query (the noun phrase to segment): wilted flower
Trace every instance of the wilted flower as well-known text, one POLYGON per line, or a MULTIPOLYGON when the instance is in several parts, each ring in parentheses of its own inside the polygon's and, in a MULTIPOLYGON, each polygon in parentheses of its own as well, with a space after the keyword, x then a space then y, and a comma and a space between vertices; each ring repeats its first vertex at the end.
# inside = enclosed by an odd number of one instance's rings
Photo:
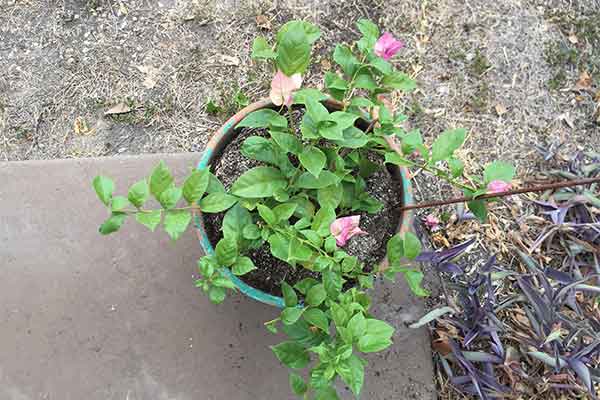
POLYGON ((434 230, 439 227, 440 221, 440 220, 432 214, 430 214, 426 216, 424 220, 425 224, 429 229, 433 231, 434 230))
POLYGON ((487 185, 488 193, 499 193, 504 192, 510 190, 511 186, 511 184, 500 180, 493 180, 487 185))
POLYGON ((377 56, 381 57, 387 61, 395 55, 400 49, 404 47, 404 43, 395 39, 389 32, 385 32, 377 41, 374 47, 374 51, 377 56))
POLYGON ((354 215, 356 216, 351 216, 339 218, 332 222, 330 226, 330 233, 335 237, 337 246, 344 246, 349 239, 354 235, 367 234, 367 232, 362 231, 359 227, 360 215, 354 215))
POLYGON ((273 103, 278 106, 284 105, 290 107, 293 101, 292 93, 301 87, 302 81, 302 76, 298 73, 294 74, 290 77, 286 76, 281 70, 278 70, 271 83, 271 89, 269 97, 273 103))

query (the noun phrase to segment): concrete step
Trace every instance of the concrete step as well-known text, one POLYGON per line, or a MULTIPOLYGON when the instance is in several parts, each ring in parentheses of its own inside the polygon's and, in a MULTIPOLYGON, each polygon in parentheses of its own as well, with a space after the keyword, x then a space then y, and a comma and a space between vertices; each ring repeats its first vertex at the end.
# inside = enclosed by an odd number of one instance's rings
MULTIPOLYGON (((213 306, 194 285, 201 250, 191 230, 176 243, 172 243, 164 232, 153 233, 129 220, 119 233, 104 238, 96 231, 106 215, 91 186, 92 177, 100 173, 114 177, 120 193, 144 175, 162 158, 180 178, 194 165, 200 154, 177 154, 128 157, 0 163, 0 400, 168 400, 269 400, 294 399, 289 388, 286 368, 280 365, 268 347, 279 342, 280 338, 266 331, 262 323, 277 316, 277 310, 241 296, 231 296, 221 306, 213 306)), ((408 330, 403 323, 419 316, 423 306, 411 296, 403 283, 392 285, 378 283, 375 314, 396 326, 395 344, 386 352, 369 357, 370 364, 362 399, 435 399, 428 334, 423 330, 408 330)))

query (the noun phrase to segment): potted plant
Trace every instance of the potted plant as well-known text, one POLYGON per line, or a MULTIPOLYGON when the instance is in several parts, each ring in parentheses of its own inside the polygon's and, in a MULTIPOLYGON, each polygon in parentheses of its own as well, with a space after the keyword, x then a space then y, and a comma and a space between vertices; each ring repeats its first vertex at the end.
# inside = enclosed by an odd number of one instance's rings
POLYGON ((291 371, 290 382, 293 393, 306 398, 337 399, 334 381, 339 377, 358 398, 362 389, 366 363, 359 354, 382 351, 392 344, 393 327, 369 314, 371 300, 368 292, 377 274, 393 280, 400 273, 416 296, 428 295, 421 285, 423 274, 413 262, 422 249, 419 240, 410 231, 411 213, 401 209, 412 202, 408 167, 423 169, 458 187, 475 199, 469 202, 470 209, 481 218, 485 218, 485 201, 476 198, 483 193, 506 191, 515 169, 506 163, 496 162, 486 166, 483 178, 464 179, 462 162, 453 155, 465 140, 465 129, 452 129, 441 134, 430 147, 425 145, 418 129, 407 132, 401 126, 406 117, 394 112, 385 95, 396 90, 410 92, 416 84, 407 74, 397 71, 389 60, 404 45, 385 32, 382 36, 377 26, 366 19, 357 23, 362 36, 353 46, 337 45, 332 57, 339 70, 325 74, 325 91, 301 87, 302 75, 309 66, 312 45, 320 36, 319 28, 308 22, 292 20, 281 27, 272 46, 261 36, 252 45, 252 58, 265 60, 275 67, 269 98, 252 104, 230 118, 210 140, 198 167, 178 186, 162 161, 146 178, 131 186, 126 196, 116 196, 112 179, 98 175, 92 183, 101 201, 109 208, 110 216, 100 227, 101 234, 115 233, 130 215, 153 231, 160 223, 174 241, 182 235, 193 219, 205 254, 197 264, 202 277, 195 282, 215 304, 223 302, 228 291, 238 290, 257 300, 281 307, 280 316, 264 325, 272 332, 282 329, 290 339, 271 348, 278 359, 291 370, 310 368, 306 379, 291 371), (161 207, 151 209, 143 208, 151 195, 161 207), (182 198, 188 205, 177 207, 182 198))

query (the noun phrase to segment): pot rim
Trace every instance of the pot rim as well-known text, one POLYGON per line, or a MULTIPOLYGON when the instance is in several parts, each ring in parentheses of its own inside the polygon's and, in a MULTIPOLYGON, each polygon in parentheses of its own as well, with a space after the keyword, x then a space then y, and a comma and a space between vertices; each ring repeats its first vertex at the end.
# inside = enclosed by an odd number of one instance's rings
MULTIPOLYGON (((228 119, 211 137, 207 143, 201 158, 197 165, 197 170, 203 170, 209 168, 214 158, 229 142, 232 137, 231 133, 235 131, 236 125, 250 113, 263 108, 275 107, 269 98, 264 98, 247 106, 228 119)), ((222 272, 233 281, 238 290, 247 296, 260 302, 281 308, 285 307, 284 301, 282 297, 272 295, 247 284, 231 272, 229 268, 223 267, 222 272)), ((212 255, 215 251, 208 237, 204 224, 204 219, 201 211, 196 211, 194 217, 194 223, 197 236, 201 247, 205 254, 212 255)), ((398 167, 402 194, 401 205, 408 205, 413 204, 413 192, 410 180, 410 171, 405 167, 398 167)), ((399 225, 396 231, 400 233, 405 233, 411 230, 411 222, 413 218, 413 210, 406 210, 401 213, 399 225)), ((332 99, 326 99, 325 103, 333 107, 341 107, 341 103, 332 99)), ((380 264, 384 269, 387 264, 387 255, 380 264)))

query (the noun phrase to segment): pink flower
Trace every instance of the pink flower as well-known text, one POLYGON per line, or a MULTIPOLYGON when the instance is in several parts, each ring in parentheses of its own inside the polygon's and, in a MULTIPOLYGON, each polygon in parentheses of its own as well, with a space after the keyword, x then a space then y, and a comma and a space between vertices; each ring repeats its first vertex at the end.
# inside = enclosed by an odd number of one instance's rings
POLYGON ((339 218, 332 222, 330 226, 330 230, 331 234, 335 237, 337 245, 341 247, 345 245, 350 238, 355 235, 367 234, 367 232, 362 231, 359 227, 360 215, 354 215, 356 216, 351 216, 339 218))
POLYGON ((430 214, 425 217, 425 224, 429 229, 433 231, 433 230, 437 229, 440 223, 440 220, 432 214, 430 214))
POLYGON ((492 193, 490 194, 504 192, 510 190, 511 186, 511 184, 500 180, 493 180, 487 185, 488 193, 492 193))
POLYGON ((386 61, 393 57, 400 49, 404 47, 404 43, 395 39, 389 32, 385 32, 377 41, 374 47, 374 51, 377 56, 381 57, 386 61))
POLYGON ((302 76, 298 73, 294 74, 290 77, 286 76, 281 70, 278 70, 271 83, 270 99, 275 105, 279 106, 284 105, 290 107, 293 101, 292 93, 301 87, 302 81, 302 76))

